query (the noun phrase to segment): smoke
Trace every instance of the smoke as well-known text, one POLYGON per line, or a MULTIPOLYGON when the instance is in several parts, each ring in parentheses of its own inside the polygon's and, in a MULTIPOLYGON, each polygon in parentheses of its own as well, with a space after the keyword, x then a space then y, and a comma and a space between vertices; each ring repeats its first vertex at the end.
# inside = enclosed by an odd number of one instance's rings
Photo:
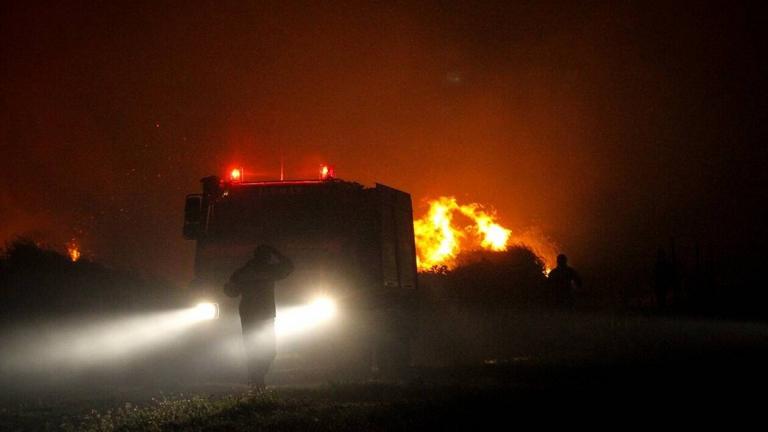
POLYGON ((44 324, 18 330, 5 337, 3 354, 0 358, 4 370, 77 370, 109 365, 121 361, 127 361, 162 347, 170 342, 177 343, 184 333, 208 319, 196 308, 149 314, 119 318, 84 320, 74 323, 63 322, 44 324))
POLYGON ((531 227, 515 234, 511 240, 511 243, 526 247, 532 250, 536 255, 542 259, 547 270, 554 268, 556 265, 556 260, 557 256, 560 252, 560 246, 548 236, 539 228, 535 227, 531 227))
POLYGON ((369 183, 381 182, 412 193, 415 200, 450 193, 494 204, 509 226, 537 226, 574 254, 589 258, 596 249, 611 257, 616 243, 641 251, 682 230, 692 236, 734 238, 719 227, 748 239, 765 232, 758 211, 766 157, 761 134, 764 83, 753 19, 761 15, 744 7, 701 6, 693 15, 687 6, 583 3, 564 5, 439 3, 346 5, 338 7, 281 2, 188 8, 107 4, 91 7, 26 3, 7 8, 0 23, 2 58, 11 59, 0 72, 2 91, 0 134, 4 149, 0 179, 4 239, 23 233, 35 233, 50 244, 62 245, 81 229, 84 248, 112 265, 150 269, 178 282, 187 282, 193 253, 179 234, 183 195, 199 190, 198 179, 237 163, 261 178, 277 178, 282 159, 289 178, 314 177, 320 162, 333 163, 338 177, 369 183))
POLYGON ((66 234, 58 232, 51 216, 43 211, 30 211, 26 209, 12 197, 8 189, 0 189, 0 218, 3 222, 0 226, 0 243, 7 244, 21 237, 34 240, 56 243, 60 240, 66 237, 66 234))
MULTIPOLYGON (((112 370, 118 375, 128 375, 141 382, 151 381, 156 376, 165 374, 167 379, 179 379, 190 382, 208 378, 235 382, 242 381, 246 360, 239 320, 229 312, 217 320, 218 308, 211 304, 200 304, 194 307, 164 312, 151 312, 126 316, 81 317, 76 320, 60 319, 1 328, 0 339, 4 349, 0 353, 0 381, 8 381, 20 376, 25 377, 24 385, 33 385, 54 374, 57 380, 75 379, 82 380, 81 376, 112 370), (150 363, 158 362, 151 372, 144 370, 150 363)), ((256 337, 266 331, 275 332, 280 349, 288 355, 299 345, 306 355, 306 340, 326 340, 329 332, 335 334, 338 322, 336 303, 330 298, 319 298, 307 304, 278 308, 274 329, 261 329, 248 337, 256 337)))

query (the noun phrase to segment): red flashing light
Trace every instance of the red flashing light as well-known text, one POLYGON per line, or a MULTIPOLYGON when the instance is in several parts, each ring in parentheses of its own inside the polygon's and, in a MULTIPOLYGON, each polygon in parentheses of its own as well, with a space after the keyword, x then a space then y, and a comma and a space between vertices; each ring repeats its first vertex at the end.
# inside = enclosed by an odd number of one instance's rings
POLYGON ((326 165, 321 165, 320 170, 320 179, 323 180, 327 180, 333 178, 334 178, 334 170, 332 166, 326 165))
POLYGON ((230 171, 230 180, 233 182, 238 182, 242 181, 243 173, 242 169, 240 168, 235 168, 230 171))

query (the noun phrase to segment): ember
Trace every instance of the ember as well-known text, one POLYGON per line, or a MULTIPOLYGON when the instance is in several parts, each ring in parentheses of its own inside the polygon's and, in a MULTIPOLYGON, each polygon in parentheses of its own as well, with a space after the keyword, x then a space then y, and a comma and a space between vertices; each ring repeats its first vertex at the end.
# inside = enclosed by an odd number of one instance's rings
POLYGON ((72 262, 76 262, 80 259, 81 255, 79 247, 75 239, 73 239, 67 243, 66 247, 67 249, 67 253, 69 257, 72 262))

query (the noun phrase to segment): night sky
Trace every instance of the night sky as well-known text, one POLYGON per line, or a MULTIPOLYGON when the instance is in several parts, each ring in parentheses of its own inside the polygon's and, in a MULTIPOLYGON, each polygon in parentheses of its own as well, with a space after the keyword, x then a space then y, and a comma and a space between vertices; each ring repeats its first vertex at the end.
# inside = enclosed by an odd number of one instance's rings
POLYGON ((200 177, 223 172, 234 163, 245 167, 250 179, 277 178, 282 155, 288 178, 315 177, 320 162, 335 164, 337 176, 367 184, 379 182, 411 192, 419 214, 427 198, 445 195, 495 206, 503 224, 517 230, 535 226, 559 243, 577 265, 596 267, 649 258, 671 237, 737 253, 764 249, 767 187, 765 48, 761 41, 768 20, 759 7, 727 2, 652 5, 648 2, 536 2, 334 3, 294 4, 209 1, 168 3, 65 2, 4 4, 0 10, 0 87, 0 236, 4 241, 21 234, 60 248, 76 236, 88 258, 185 282, 191 275, 193 244, 180 237, 184 195, 198 191, 200 177))

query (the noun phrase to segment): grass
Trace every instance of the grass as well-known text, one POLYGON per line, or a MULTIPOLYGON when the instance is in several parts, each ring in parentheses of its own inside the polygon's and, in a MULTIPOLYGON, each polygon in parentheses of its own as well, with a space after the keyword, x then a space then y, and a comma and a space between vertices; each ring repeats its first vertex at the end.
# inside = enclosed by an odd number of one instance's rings
POLYGON ((640 364, 635 363, 593 366, 517 367, 451 368, 416 380, 409 384, 361 383, 328 384, 310 388, 279 388, 257 393, 226 388, 210 394, 200 391, 149 398, 146 393, 121 393, 116 388, 106 394, 88 393, 88 400, 77 401, 60 393, 43 400, 21 403, 8 400, 0 404, 0 430, 129 431, 392 431, 505 429, 531 421, 539 425, 569 423, 578 417, 590 424, 597 419, 610 422, 611 417, 634 419, 652 414, 679 415, 690 412, 727 413, 733 405, 743 412, 751 403, 762 401, 749 396, 763 389, 767 382, 763 366, 768 356, 730 351, 726 357, 709 355, 706 360, 683 359, 678 362, 640 364), (727 361, 735 354, 736 361, 727 361))
POLYGON ((82 407, 50 404, 45 408, 28 406, 5 411, 0 417, 0 428, 4 430, 125 431, 244 431, 263 430, 296 431, 418 430, 459 424, 473 418, 475 414, 500 410, 509 391, 498 388, 481 388, 438 387, 422 385, 368 384, 331 384, 312 389, 275 389, 258 393, 244 392, 225 395, 181 394, 162 397, 138 404, 122 402, 111 406, 77 412, 82 407))
POLYGON ((420 370, 409 384, 368 382, 333 384, 300 388, 281 387, 258 393, 246 391, 241 387, 214 385, 203 390, 152 397, 145 389, 106 388, 99 391, 77 391, 50 393, 43 399, 12 397, 0 402, 0 430, 129 431, 382 431, 499 429, 499 425, 524 425, 528 420, 540 424, 555 424, 586 416, 587 425, 598 419, 608 421, 612 417, 634 419, 649 415, 675 415, 684 417, 689 413, 725 413, 749 410, 754 403, 763 401, 752 396, 763 391, 768 382, 764 366, 768 360, 768 352, 761 349, 743 351, 731 349, 718 352, 669 356, 653 360, 631 359, 600 364, 504 365, 420 370))

